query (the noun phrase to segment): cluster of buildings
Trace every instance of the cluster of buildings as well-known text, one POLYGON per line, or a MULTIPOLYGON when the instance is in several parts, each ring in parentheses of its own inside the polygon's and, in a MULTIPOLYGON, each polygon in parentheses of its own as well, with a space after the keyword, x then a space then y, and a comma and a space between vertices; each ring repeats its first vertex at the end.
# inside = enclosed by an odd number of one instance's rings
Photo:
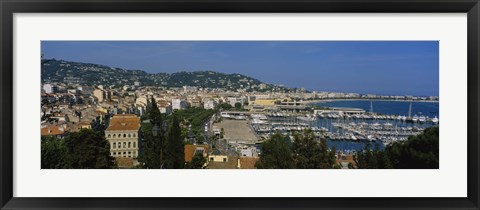
MULTIPOLYGON (((203 88, 188 86, 177 88, 153 87, 143 86, 138 82, 120 87, 99 85, 95 86, 89 86, 81 85, 79 80, 75 78, 66 78, 67 83, 46 83, 41 85, 41 135, 62 138, 70 132, 74 132, 83 129, 90 129, 93 121, 102 121, 107 114, 112 116, 105 132, 105 138, 110 142, 111 156, 116 158, 120 166, 133 166, 138 164, 138 156, 142 150, 140 130, 140 117, 144 115, 149 100, 155 100, 161 113, 169 114, 176 110, 182 110, 192 107, 208 109, 215 109, 221 104, 228 104, 232 107, 238 107, 247 112, 286 110, 301 110, 307 108, 305 103, 312 100, 335 99, 382 99, 405 100, 438 100, 438 97, 392 96, 381 96, 369 94, 318 92, 307 92, 303 91, 289 92, 255 92, 235 91, 219 88, 203 88)), ((212 149, 212 145, 185 145, 185 161, 189 162, 195 154, 202 153, 207 159, 206 168, 252 168, 258 159, 258 155, 254 147, 244 148, 236 148, 234 153, 229 154, 228 148, 220 149, 212 149)), ((214 136, 221 132, 217 130, 209 130, 214 136)))

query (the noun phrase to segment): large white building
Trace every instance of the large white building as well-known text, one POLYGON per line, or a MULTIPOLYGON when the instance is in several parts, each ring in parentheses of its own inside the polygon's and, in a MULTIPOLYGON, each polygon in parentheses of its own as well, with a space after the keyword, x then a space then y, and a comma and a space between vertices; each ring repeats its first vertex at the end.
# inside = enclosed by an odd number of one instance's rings
POLYGON ((243 105, 245 101, 245 99, 241 97, 228 97, 228 101, 231 106, 234 107, 235 107, 236 102, 237 103, 240 103, 243 107, 243 105))
POLYGON ((187 105, 186 101, 183 99, 172 99, 172 109, 175 110, 181 110, 186 109, 187 105))
POLYGON ((217 105, 217 102, 214 100, 206 100, 204 103, 204 109, 215 109, 217 105))
POLYGON ((57 93, 59 89, 58 86, 51 84, 45 84, 44 83, 43 88, 46 94, 47 93, 57 93))

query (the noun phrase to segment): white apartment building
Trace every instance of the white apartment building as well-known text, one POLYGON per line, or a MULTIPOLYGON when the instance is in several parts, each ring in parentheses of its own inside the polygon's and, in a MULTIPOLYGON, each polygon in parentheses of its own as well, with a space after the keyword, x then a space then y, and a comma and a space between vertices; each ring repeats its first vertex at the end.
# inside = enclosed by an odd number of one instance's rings
POLYGON ((204 103, 204 109, 215 109, 218 104, 217 103, 215 100, 206 100, 204 103))
POLYGON ((59 91, 59 87, 55 85, 51 84, 45 84, 44 83, 43 88, 46 94, 47 93, 57 93, 59 91))
POLYGON ((175 110, 182 110, 187 108, 187 104, 185 100, 183 99, 172 99, 172 109, 175 110))

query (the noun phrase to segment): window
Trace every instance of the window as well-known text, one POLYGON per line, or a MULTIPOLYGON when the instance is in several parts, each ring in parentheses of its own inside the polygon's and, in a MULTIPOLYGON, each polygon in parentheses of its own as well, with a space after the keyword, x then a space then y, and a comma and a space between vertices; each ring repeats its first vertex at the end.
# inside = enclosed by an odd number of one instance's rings
POLYGON ((108 138, 111 138, 111 134, 108 134, 108 138))
POLYGON ((126 134, 123 134, 123 137, 126 138, 126 134))
POLYGON ((126 148, 126 142, 123 142, 123 148, 126 148))
POLYGON ((113 143, 113 147, 112 145, 113 149, 116 149, 116 143, 113 143))
POLYGON ((121 149, 121 143, 119 141, 118 146, 118 148, 121 149))
POLYGON ((134 132, 133 137, 136 137, 136 134, 134 132))
POLYGON ((227 162, 227 158, 223 158, 223 162, 227 162))
POLYGON ((211 156, 210 161, 214 161, 214 158, 212 157, 211 156))
POLYGON ((136 142, 133 142, 133 148, 136 148, 136 142))
POLYGON ((113 138, 116 138, 116 134, 113 134, 113 138))
POLYGON ((130 132, 128 135, 129 139, 131 136, 130 132))
POLYGON ((128 154, 130 155, 131 153, 129 150, 128 154))
POLYGON ((128 142, 128 148, 131 148, 131 142, 128 142))

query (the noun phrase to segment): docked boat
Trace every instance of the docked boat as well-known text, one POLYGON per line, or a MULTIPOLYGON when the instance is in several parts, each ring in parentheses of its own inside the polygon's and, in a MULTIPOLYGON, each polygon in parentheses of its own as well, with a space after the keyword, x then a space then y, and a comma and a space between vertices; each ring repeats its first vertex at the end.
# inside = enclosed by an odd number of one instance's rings
POLYGON ((420 118, 416 115, 415 114, 412 118, 412 122, 417 123, 419 119, 420 118))
POLYGON ((439 123, 439 120, 437 116, 433 117, 435 118, 432 118, 431 122, 432 120, 432 123, 437 124, 439 123))
POLYGON ((421 123, 425 123, 426 121, 426 117, 424 116, 420 116, 418 119, 419 122, 421 123))

